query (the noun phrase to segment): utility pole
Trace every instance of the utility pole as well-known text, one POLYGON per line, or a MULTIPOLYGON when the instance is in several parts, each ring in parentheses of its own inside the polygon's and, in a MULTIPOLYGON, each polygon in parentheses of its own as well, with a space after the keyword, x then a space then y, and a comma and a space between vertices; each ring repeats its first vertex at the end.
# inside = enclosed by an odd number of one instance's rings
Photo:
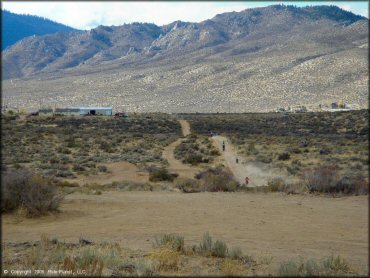
POLYGON ((231 112, 231 90, 229 93, 229 115, 231 112))

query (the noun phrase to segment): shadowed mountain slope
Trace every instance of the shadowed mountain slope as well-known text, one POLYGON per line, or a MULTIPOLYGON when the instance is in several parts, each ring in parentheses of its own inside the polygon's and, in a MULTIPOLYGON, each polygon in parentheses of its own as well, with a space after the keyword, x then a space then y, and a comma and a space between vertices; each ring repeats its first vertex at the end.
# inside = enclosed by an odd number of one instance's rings
POLYGON ((75 29, 64 25, 41 17, 30 15, 24 15, 12 13, 6 10, 2 10, 2 50, 12 45, 18 41, 26 37, 36 35, 41 35, 50 34, 63 31, 66 32, 75 31, 75 29))

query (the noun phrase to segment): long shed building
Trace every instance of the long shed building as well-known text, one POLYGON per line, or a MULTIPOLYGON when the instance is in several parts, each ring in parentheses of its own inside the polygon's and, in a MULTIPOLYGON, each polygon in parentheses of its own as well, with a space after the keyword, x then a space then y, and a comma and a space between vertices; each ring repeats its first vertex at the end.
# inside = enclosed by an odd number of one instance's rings
POLYGON ((111 116, 112 114, 112 107, 73 107, 69 108, 56 108, 55 110, 55 114, 70 116, 75 116, 94 115, 111 116))

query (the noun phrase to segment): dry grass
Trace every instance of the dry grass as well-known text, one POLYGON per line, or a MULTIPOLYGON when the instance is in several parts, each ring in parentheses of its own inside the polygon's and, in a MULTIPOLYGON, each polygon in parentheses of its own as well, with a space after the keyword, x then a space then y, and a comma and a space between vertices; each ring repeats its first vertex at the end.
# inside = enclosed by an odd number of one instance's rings
POLYGON ((239 261, 228 258, 227 258, 221 262, 220 266, 220 270, 222 274, 222 275, 231 276, 242 276, 243 274, 243 270, 244 270, 239 261))
POLYGON ((330 255, 332 256, 324 257, 319 261, 311 259, 304 260, 303 258, 300 258, 298 262, 293 260, 280 264, 278 272, 278 276, 295 276, 293 277, 302 276, 310 276, 308 277, 317 276, 332 276, 336 277, 341 276, 353 276, 357 274, 352 270, 347 262, 339 256, 330 255))
POLYGON ((76 272, 81 275, 96 276, 137 276, 190 275, 194 273, 212 275, 236 276, 257 275, 262 269, 265 275, 301 276, 320 275, 327 276, 352 275, 356 274, 345 260, 339 256, 332 255, 317 261, 312 259, 304 260, 300 258, 298 262, 291 260, 281 264, 277 272, 271 264, 273 257, 262 257, 255 260, 249 256, 243 256, 238 252, 238 256, 217 257, 211 254, 215 244, 209 236, 201 243, 207 245, 203 249, 209 249, 211 253, 201 252, 191 252, 189 248, 185 247, 185 251, 178 251, 170 245, 161 243, 173 241, 174 235, 161 238, 173 239, 168 241, 164 240, 151 251, 147 252, 137 250, 123 249, 117 244, 106 242, 95 243, 90 241, 75 243, 62 242, 57 239, 51 239, 43 234, 39 242, 11 243, 2 244, 2 252, 3 256, 2 267, 8 269, 18 269, 44 270, 53 269, 76 272), (198 269, 195 273, 194 267, 198 269))
POLYGON ((179 267, 180 257, 180 253, 171 249, 165 248, 160 248, 152 251, 149 255, 149 259, 153 262, 154 268, 158 271, 178 271, 179 267))

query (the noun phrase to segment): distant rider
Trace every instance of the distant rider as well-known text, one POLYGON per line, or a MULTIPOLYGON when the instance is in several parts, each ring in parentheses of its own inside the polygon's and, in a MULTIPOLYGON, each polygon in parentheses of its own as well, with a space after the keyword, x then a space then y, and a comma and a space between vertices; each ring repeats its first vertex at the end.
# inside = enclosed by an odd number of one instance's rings
POLYGON ((247 176, 246 175, 245 181, 246 185, 248 185, 250 178, 247 176))

